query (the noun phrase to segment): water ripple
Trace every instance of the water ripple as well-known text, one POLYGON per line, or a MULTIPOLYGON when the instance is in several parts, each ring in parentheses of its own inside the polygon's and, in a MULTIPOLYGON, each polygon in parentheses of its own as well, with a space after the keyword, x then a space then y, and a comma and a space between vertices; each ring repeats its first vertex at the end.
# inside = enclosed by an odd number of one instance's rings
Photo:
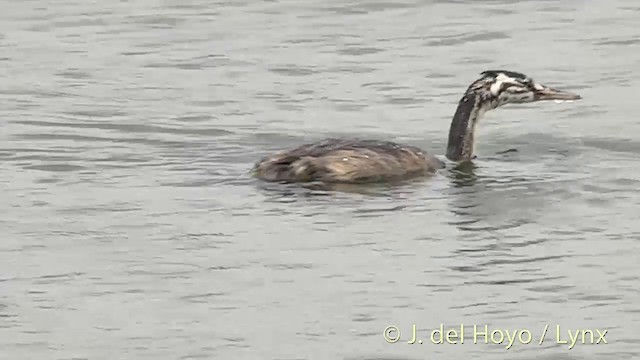
MULTIPOLYGON (((556 321, 570 328, 609 327, 617 345, 597 348, 592 357, 638 358, 633 330, 640 324, 637 260, 640 234, 636 219, 640 179, 633 170, 637 162, 635 89, 639 87, 637 5, 630 0, 615 0, 595 8, 569 2, 498 0, 484 1, 438 0, 298 2, 294 1, 86 2, 67 0, 50 7, 34 1, 13 1, 0 15, 0 233, 0 347, 7 358, 98 358, 121 353, 133 358, 256 358, 423 359, 425 347, 391 346, 380 338, 384 328, 392 323, 402 328, 404 340, 414 323, 427 335, 440 324, 489 324, 514 330, 556 321), (386 186, 304 186, 264 183, 248 176, 253 163, 269 153, 328 137, 368 137, 407 143, 444 157, 450 122, 462 94, 481 70, 503 68, 526 73, 541 83, 581 93, 582 102, 510 105, 488 113, 477 126, 477 157, 472 166, 450 167, 433 178, 386 186), (296 339, 274 346, 274 339, 296 339)), ((434 349, 438 358, 571 359, 580 357, 560 346, 522 347, 513 351, 469 344, 434 349)))

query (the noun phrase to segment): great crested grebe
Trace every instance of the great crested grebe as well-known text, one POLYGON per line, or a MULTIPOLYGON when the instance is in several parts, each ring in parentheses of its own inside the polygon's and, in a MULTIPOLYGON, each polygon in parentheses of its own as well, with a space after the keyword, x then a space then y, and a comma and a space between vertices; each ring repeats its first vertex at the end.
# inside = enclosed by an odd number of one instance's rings
MULTIPOLYGON (((432 174, 445 167, 445 163, 420 148, 386 141, 353 139, 338 139, 330 138, 273 154, 258 161, 253 168, 254 176, 265 181, 282 182, 369 183, 405 179, 432 174)), ((474 136, 477 123, 483 116, 485 112, 510 103, 527 103, 545 100, 581 100, 581 95, 548 87, 536 82, 531 78, 521 73, 503 70, 488 70, 481 73, 481 77, 470 85, 459 102, 450 126, 446 158, 454 162, 465 162, 475 158, 475 149, 474 136)))

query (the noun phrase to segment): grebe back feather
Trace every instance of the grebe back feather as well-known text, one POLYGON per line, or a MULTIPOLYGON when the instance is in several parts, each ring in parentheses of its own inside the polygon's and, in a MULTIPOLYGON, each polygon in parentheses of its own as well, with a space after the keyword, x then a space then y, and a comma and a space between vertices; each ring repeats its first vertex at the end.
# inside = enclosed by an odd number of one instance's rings
POLYGON ((432 173, 444 167, 444 163, 440 160, 419 148, 387 141, 352 139, 340 139, 330 138, 314 143, 306 144, 290 150, 280 152, 265 158, 258 162, 254 168, 255 174, 260 178, 267 181, 305 182, 310 181, 357 183, 387 181, 432 173))

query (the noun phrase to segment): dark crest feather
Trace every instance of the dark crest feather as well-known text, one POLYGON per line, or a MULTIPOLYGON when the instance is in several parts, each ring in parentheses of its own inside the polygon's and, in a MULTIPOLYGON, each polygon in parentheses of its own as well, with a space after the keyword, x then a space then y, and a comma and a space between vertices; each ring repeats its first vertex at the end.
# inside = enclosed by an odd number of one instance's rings
POLYGON ((487 71, 483 71, 480 75, 485 76, 497 77, 500 73, 502 73, 509 77, 523 79, 523 80, 527 78, 528 77, 524 74, 517 72, 505 70, 485 70, 487 71))

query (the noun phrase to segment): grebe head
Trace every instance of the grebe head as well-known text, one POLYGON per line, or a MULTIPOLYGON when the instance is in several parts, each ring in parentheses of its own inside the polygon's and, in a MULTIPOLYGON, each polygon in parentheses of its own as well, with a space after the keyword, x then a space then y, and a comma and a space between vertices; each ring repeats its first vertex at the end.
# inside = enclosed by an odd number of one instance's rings
POLYGON ((494 109, 501 106, 512 103, 527 103, 548 100, 553 100, 564 101, 581 99, 580 95, 566 91, 552 88, 536 82, 530 77, 522 73, 504 70, 488 70, 481 73, 481 78, 477 80, 471 85, 467 91, 475 94, 480 97, 480 102, 478 105, 486 110, 494 109))
POLYGON ((581 99, 580 95, 546 86, 536 82, 530 77, 518 72, 503 70, 488 70, 481 73, 481 77, 470 85, 460 101, 450 127, 446 157, 453 161, 467 161, 473 159, 475 150, 475 130, 478 122, 485 112, 510 103, 528 103, 546 100, 568 101, 581 99))

